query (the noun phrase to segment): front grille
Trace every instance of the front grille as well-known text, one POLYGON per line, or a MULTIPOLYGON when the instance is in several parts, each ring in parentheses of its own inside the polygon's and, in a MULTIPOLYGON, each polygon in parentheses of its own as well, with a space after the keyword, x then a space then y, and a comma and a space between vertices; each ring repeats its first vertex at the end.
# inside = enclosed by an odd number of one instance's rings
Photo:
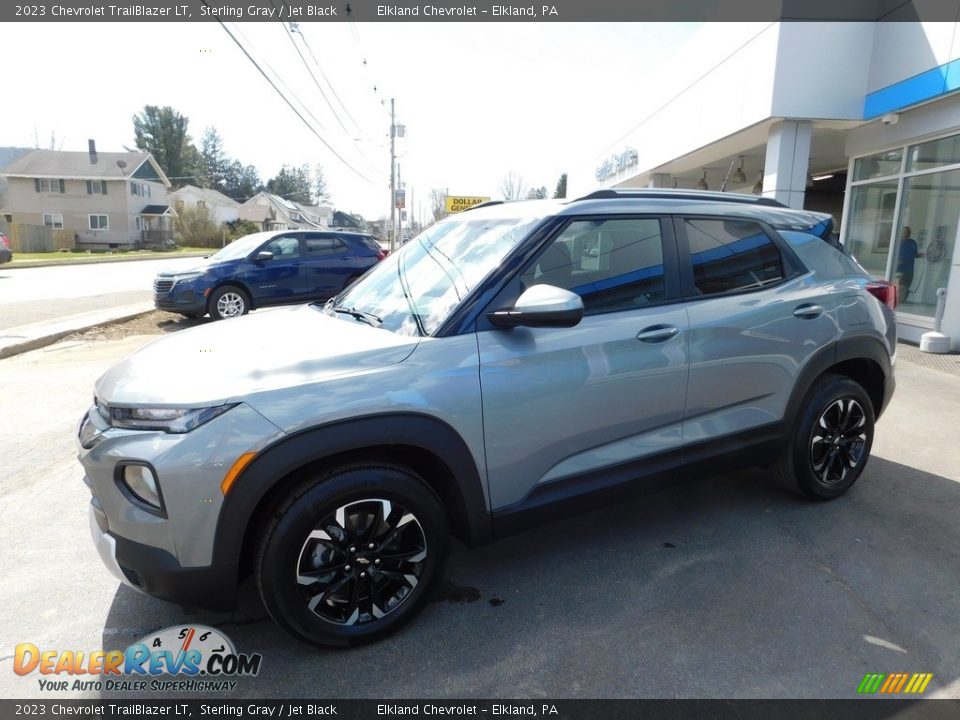
POLYGON ((154 291, 158 293, 167 293, 172 289, 174 282, 173 280, 154 280, 154 291))

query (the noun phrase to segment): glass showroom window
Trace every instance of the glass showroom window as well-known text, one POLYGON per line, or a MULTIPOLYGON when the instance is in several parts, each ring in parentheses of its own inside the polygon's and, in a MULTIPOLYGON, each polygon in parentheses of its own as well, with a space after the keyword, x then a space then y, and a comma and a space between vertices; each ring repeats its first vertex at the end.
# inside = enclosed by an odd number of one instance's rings
POLYGON ((936 290, 947 285, 960 222, 960 135, 956 134, 860 158, 854 161, 848 218, 845 224, 845 242, 850 251, 870 273, 897 283, 899 292, 899 313, 931 318, 936 310, 936 290))

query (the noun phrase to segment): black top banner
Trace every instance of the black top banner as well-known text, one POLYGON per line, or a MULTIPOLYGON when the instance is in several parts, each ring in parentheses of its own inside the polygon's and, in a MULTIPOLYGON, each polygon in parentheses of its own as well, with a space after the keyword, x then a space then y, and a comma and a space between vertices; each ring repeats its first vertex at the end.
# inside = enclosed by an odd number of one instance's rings
POLYGON ((0 718, 28 717, 33 718, 65 717, 106 719, 163 717, 168 718, 238 717, 249 718, 339 718, 349 720, 378 720, 384 718, 478 718, 498 720, 538 719, 547 720, 876 720, 888 718, 900 720, 955 720, 960 714, 960 700, 731 700, 496 700, 348 700, 344 701, 283 699, 255 700, 54 700, 0 700, 0 718))
POLYGON ((126 0, 37 0, 29 3, 3 3, 0 12, 1 21, 58 21, 62 22, 145 21, 197 22, 202 21, 364 22, 534 22, 649 21, 956 21, 960 12, 960 0, 726 0, 538 0, 532 3, 516 0, 511 4, 502 3, 440 0, 436 2, 378 2, 374 0, 338 0, 330 3, 319 0, 148 0, 139 3, 126 0))

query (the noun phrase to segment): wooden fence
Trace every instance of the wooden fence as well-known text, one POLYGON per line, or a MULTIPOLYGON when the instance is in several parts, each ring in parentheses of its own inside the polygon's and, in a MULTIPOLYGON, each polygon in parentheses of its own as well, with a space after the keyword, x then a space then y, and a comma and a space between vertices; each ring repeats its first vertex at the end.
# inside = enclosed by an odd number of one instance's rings
POLYGON ((57 252, 65 249, 69 250, 75 248, 75 235, 72 231, 60 229, 52 229, 44 226, 32 225, 21 223, 9 223, 4 220, 0 219, 0 232, 6 234, 10 242, 11 250, 15 253, 57 252))

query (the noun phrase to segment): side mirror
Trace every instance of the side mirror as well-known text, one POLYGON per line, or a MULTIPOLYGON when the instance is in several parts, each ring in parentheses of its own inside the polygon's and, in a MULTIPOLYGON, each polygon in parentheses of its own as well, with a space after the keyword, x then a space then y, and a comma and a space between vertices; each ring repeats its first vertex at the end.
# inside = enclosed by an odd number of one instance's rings
POLYGON ((260 251, 253 256, 252 260, 256 262, 264 262, 271 261, 274 257, 274 253, 267 251, 260 251))
POLYGON ((583 317, 584 309, 582 299, 575 293, 558 287, 544 284, 533 286, 522 293, 512 309, 490 312, 486 316, 496 327, 509 328, 517 326, 538 327, 572 327, 578 324, 583 317))

